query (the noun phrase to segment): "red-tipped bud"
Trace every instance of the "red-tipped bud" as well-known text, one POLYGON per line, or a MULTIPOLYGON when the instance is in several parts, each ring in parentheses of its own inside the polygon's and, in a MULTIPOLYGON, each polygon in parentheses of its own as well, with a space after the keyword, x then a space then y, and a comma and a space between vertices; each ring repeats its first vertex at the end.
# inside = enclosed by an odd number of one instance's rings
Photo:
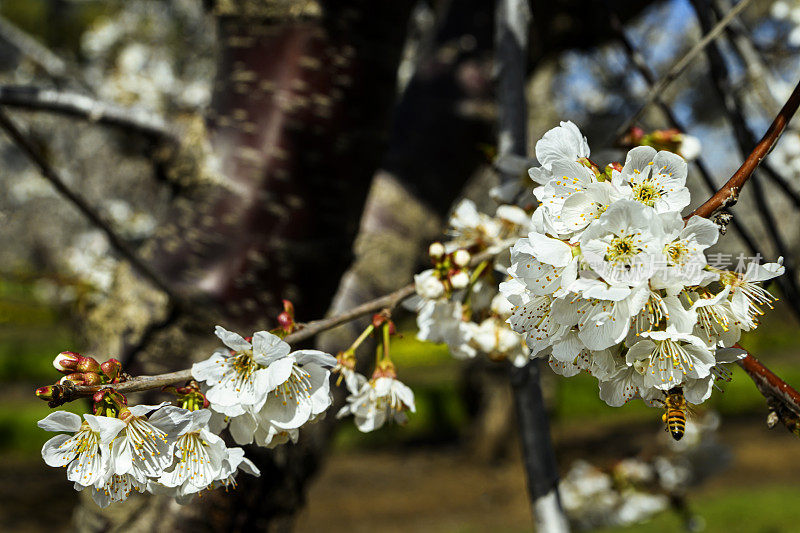
POLYGON ((60 394, 60 389, 56 386, 51 385, 38 388, 35 392, 36 396, 43 400, 47 401, 51 401, 57 398, 60 394))
POLYGON ((67 375, 60 379, 58 383, 62 385, 67 384, 65 383, 70 382, 76 385, 84 385, 84 374, 79 372, 75 372, 67 375))
POLYGON ((119 375, 121 371, 122 365, 118 360, 112 358, 105 362, 100 365, 100 368, 102 372, 107 378, 113 382, 119 375))
POLYGON ((94 358, 90 357, 79 357, 76 369, 79 372, 100 372, 100 365, 94 358))
POLYGON ((292 332, 294 324, 294 320, 292 316, 288 312, 284 311, 279 314, 277 318, 278 323, 280 328, 287 332, 292 332))
POLYGON ((75 371, 81 355, 74 352, 66 351, 58 354, 53 361, 53 366, 60 372, 67 373, 71 373, 75 371))
POLYGON ((99 385, 103 383, 102 377, 98 373, 92 372, 83 373, 83 385, 99 385))

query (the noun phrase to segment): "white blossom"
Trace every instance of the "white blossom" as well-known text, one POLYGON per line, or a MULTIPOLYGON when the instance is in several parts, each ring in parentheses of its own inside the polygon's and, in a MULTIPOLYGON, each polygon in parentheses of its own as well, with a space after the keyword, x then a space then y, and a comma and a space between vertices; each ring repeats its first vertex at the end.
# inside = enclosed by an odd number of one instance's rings
POLYGON ((337 414, 337 419, 352 414, 355 418, 355 423, 360 432, 371 432, 381 427, 388 421, 393 420, 398 423, 405 424, 407 420, 405 411, 416 412, 413 391, 394 377, 388 376, 378 376, 364 383, 358 392, 348 396, 347 403, 337 414))

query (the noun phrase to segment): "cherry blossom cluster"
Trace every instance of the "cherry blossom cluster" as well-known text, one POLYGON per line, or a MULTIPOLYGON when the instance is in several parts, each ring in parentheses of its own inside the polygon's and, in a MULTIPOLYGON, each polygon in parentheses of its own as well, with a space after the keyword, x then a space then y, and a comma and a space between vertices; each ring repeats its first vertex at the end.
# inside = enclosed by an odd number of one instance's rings
POLYGON ((783 273, 781 262, 760 265, 751 262, 744 272, 723 270, 708 265, 704 251, 718 240, 719 228, 709 220, 695 216, 684 221, 680 213, 691 202, 686 185, 687 165, 681 156, 644 145, 629 151, 624 164, 610 164, 602 170, 589 159, 589 145, 574 123, 566 122, 546 133, 536 146, 536 156, 541 166, 529 169, 540 205, 533 213, 531 231, 512 246, 508 280, 500 285, 501 292, 515 307, 508 321, 513 330, 523 335, 531 357, 547 358, 555 372, 569 377, 585 370, 598 379, 601 399, 616 407, 635 397, 656 401, 672 388, 681 387, 688 402, 700 403, 709 397, 715 378, 721 375, 720 365, 745 355, 738 350, 726 350, 739 340, 740 332, 755 329, 765 306, 770 307, 775 298, 759 284, 783 273))
POLYGON ((511 315, 513 308, 507 299, 498 292, 497 271, 504 273, 507 266, 494 258, 531 230, 531 218, 521 207, 506 204, 498 207, 493 217, 480 212, 471 200, 463 200, 456 208, 449 222, 451 239, 444 243, 433 243, 428 250, 433 267, 415 276, 416 295, 406 305, 417 312, 418 339, 447 345, 451 354, 458 359, 469 359, 482 352, 494 360, 509 360, 520 367, 529 359, 529 351, 521 336, 513 331, 506 321, 511 315), (474 265, 474 257, 481 254, 493 256, 474 265))
POLYGON ((291 441, 296 442, 301 427, 317 420, 331 406, 330 385, 330 368, 336 364, 336 358, 321 351, 308 349, 293 351, 278 335, 265 331, 257 332, 248 340, 217 325, 216 334, 227 348, 218 350, 209 359, 192 365, 192 376, 204 385, 204 391, 212 412, 211 426, 217 433, 227 426, 235 441, 241 445, 254 443, 269 448, 291 441))
POLYGON ((62 433, 46 442, 41 453, 47 465, 64 467, 76 490, 90 489, 95 502, 102 507, 127 499, 133 492, 170 495, 180 503, 190 502, 199 492, 235 485, 237 471, 259 476, 259 469, 245 457, 242 447, 228 447, 219 435, 226 428, 237 445, 254 444, 269 448, 299 439, 299 429, 320 419, 332 405, 330 379, 333 366, 351 392, 337 417, 353 414, 357 428, 364 432, 375 430, 391 419, 404 424, 407 411, 415 412, 414 393, 396 378, 396 368, 389 355, 389 337, 395 330, 387 312, 376 314, 370 326, 349 349, 335 357, 316 349, 293 350, 282 338, 296 329, 292 304, 284 301, 284 312, 278 316, 279 327, 271 331, 257 331, 248 339, 217 325, 215 333, 225 346, 205 360, 194 364, 191 369, 193 380, 183 386, 167 386, 162 391, 175 394, 177 404, 129 405, 126 397, 110 386, 130 380, 115 358, 100 364, 93 358, 70 352, 61 352, 52 363, 64 376, 57 384, 38 388, 35 394, 55 405, 71 399, 67 394, 77 386, 101 386, 93 397, 93 414, 80 415, 58 410, 39 422, 41 428, 62 433), (381 343, 371 380, 355 371, 355 349, 372 333, 381 333, 381 343))
POLYGON ((76 490, 89 489, 94 500, 101 507, 126 500, 133 492, 148 492, 173 496, 183 504, 202 491, 235 484, 234 477, 239 469, 253 475, 259 475, 258 469, 246 458, 241 448, 228 448, 222 439, 207 428, 211 413, 208 409, 192 410, 167 404, 127 406, 123 397, 109 388, 95 394, 95 413, 81 416, 67 411, 55 411, 39 422, 39 428, 60 433, 43 444, 42 455, 47 465, 55 467, 66 467, 68 480, 72 481, 76 490))

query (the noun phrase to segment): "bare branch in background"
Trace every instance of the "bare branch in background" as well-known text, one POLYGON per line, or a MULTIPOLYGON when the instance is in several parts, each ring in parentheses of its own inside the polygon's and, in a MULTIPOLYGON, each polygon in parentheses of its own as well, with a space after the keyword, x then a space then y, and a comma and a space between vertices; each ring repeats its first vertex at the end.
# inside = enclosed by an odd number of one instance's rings
POLYGON ((119 106, 111 103, 103 102, 86 95, 67 91, 31 86, 0 86, 0 105, 36 111, 42 111, 78 117, 89 121, 116 127, 129 131, 140 133, 149 137, 177 144, 179 140, 176 132, 159 116, 139 108, 119 106))
POLYGON ((755 146, 740 167, 728 181, 707 201, 696 209, 691 215, 709 217, 718 209, 729 206, 734 204, 742 187, 752 175, 763 159, 775 145, 786 126, 800 105, 800 83, 799 83, 762 138, 755 146))
POLYGON ((748 6, 752 0, 742 0, 715 26, 682 57, 670 67, 666 74, 657 81, 649 92, 646 100, 639 110, 630 117, 617 131, 614 138, 618 139, 625 135, 648 107, 657 100, 670 84, 677 79, 699 53, 723 32, 726 26, 732 22, 738 14, 748 6))
MULTIPOLYGON (((755 170, 777 141, 800 103, 800 83, 796 88, 760 142, 756 144, 755 137, 746 122, 743 102, 732 86, 732 80, 723 56, 716 43, 711 43, 706 49, 713 84, 733 128, 735 138, 742 156, 750 152, 742 166, 726 185, 730 184, 737 176, 741 175, 741 185, 730 190, 736 194, 749 177, 754 175, 755 170)), ((752 188, 758 209, 768 232, 780 255, 784 257, 786 273, 783 277, 789 290, 785 292, 786 299, 797 316, 800 316, 800 290, 797 285, 797 278, 794 259, 780 232, 777 220, 767 200, 760 177, 754 177, 752 188)), ((703 0, 692 0, 702 28, 707 29, 712 25, 712 14, 708 3, 703 0)), ((731 205, 736 202, 737 197, 728 195, 725 205, 731 205)))
POLYGON ((65 61, 42 44, 38 40, 19 28, 4 17, 0 17, 0 39, 4 40, 15 48, 22 54, 47 73, 51 78, 62 81, 75 76, 65 61))
MULTIPOLYGON (((647 65, 644 59, 627 36, 620 19, 606 0, 605 4, 609 17, 609 25, 615 33, 622 45, 630 62, 637 70, 644 79, 650 89, 656 84, 655 77, 647 65)), ((738 218, 731 216, 729 223, 734 229, 752 253, 764 256, 754 237, 738 218)), ((655 102, 667 118, 671 126, 683 132, 688 131, 674 113, 669 105, 659 95, 655 102)), ((696 166, 704 183, 712 196, 718 189, 711 174, 702 159, 699 157, 693 161, 696 166)), ((775 280, 787 295, 793 293, 792 283, 784 277, 780 277, 775 280)))
POLYGON ((12 119, 0 108, 0 127, 40 170, 44 178, 52 184, 58 192, 77 208, 86 219, 106 236, 112 248, 131 264, 133 268, 167 295, 174 302, 178 302, 179 298, 173 289, 162 279, 158 273, 137 254, 116 232, 106 220, 91 206, 82 198, 70 189, 62 178, 48 162, 44 156, 30 139, 18 129, 12 119))

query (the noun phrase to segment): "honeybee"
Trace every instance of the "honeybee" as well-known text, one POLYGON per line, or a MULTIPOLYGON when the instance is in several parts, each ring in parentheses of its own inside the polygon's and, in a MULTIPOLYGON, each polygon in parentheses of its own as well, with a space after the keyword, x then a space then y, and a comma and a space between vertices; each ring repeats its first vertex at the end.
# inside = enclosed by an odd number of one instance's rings
POLYGON ((667 431, 670 433, 674 440, 679 441, 683 436, 685 432, 687 408, 687 404, 681 387, 674 387, 665 393, 665 400, 656 400, 664 406, 665 412, 662 416, 662 420, 665 422, 667 431))

